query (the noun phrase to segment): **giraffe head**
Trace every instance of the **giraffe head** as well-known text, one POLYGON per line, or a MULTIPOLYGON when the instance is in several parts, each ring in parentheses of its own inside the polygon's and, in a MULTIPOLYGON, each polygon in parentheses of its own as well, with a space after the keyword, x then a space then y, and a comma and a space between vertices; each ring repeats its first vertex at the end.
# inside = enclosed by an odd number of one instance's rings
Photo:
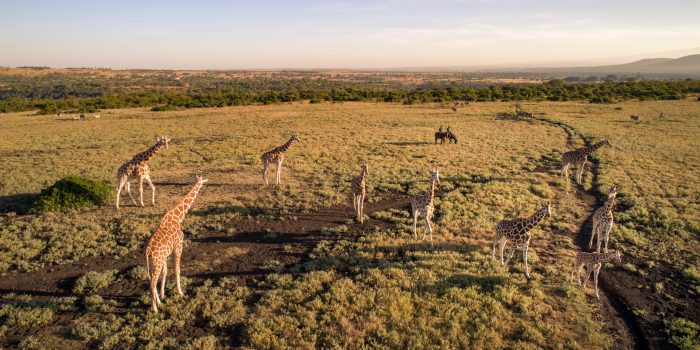
POLYGON ((610 147, 612 147, 612 145, 609 140, 606 139, 602 141, 601 142, 602 145, 606 145, 610 147))
POLYGON ((160 146, 165 146, 166 150, 168 147, 168 142, 171 140, 164 135, 160 136, 159 136, 157 140, 157 144, 162 145, 160 146))
POLYGON ((545 211, 545 215, 551 217, 552 213, 552 204, 550 200, 549 202, 545 203, 541 209, 545 211))
POLYGON ((205 183, 209 181, 209 179, 204 179, 202 175, 200 174, 196 176, 196 182, 197 184, 201 184, 205 183))
POLYGON ((366 163, 362 163, 361 167, 361 171, 365 173, 366 174, 368 174, 368 165, 366 163))
POLYGON ((615 260, 619 263, 621 263, 621 254, 620 252, 615 250, 611 250, 610 253, 609 253, 613 260, 615 260))
POLYGON ((608 197, 610 198, 615 197, 618 193, 618 189, 616 185, 612 185, 614 186, 611 186, 608 192, 608 197))
POLYGON ((300 141, 299 136, 298 138, 298 134, 295 133, 291 135, 291 137, 290 141, 300 141))
POLYGON ((439 183, 440 181, 439 175, 438 168, 439 167, 435 166, 432 171, 431 182, 435 182, 439 183))

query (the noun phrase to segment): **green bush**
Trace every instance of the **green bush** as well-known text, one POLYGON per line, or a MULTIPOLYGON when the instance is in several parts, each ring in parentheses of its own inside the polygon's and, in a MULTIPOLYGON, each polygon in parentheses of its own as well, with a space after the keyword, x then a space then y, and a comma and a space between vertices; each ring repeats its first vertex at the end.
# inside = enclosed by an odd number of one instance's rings
POLYGON ((115 280, 116 270, 101 271, 103 272, 91 271, 77 279, 75 283, 72 291, 76 294, 88 294, 93 293, 101 289, 106 287, 115 280))
POLYGON ((177 107, 173 105, 158 105, 153 107, 152 107, 151 111, 158 112, 168 111, 172 111, 177 109, 177 107))
POLYGON ((693 322, 682 318, 675 318, 670 321, 664 321, 666 332, 669 336, 671 343, 683 350, 696 350, 700 349, 700 326, 693 322))
POLYGON ((36 201, 34 202, 33 209, 39 212, 52 211, 66 211, 73 210, 105 204, 113 194, 113 188, 107 183, 103 181, 97 181, 78 176, 67 176, 42 191, 36 201))

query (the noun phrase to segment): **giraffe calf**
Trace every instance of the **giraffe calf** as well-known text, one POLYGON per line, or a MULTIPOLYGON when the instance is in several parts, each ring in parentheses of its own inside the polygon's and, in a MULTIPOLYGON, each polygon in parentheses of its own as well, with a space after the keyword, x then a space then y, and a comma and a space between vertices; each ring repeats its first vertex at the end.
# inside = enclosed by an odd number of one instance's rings
POLYGON ((581 284, 580 275, 581 270, 584 266, 586 269, 586 278, 584 281, 583 286, 585 287, 592 271, 594 275, 594 285, 596 297, 599 298, 598 287, 598 278, 599 272, 604 263, 614 260, 616 260, 621 264, 621 254, 617 251, 612 250, 609 252, 600 253, 596 252, 579 252, 576 257, 573 270, 571 276, 571 282, 573 282, 574 274, 577 277, 579 285, 581 284))

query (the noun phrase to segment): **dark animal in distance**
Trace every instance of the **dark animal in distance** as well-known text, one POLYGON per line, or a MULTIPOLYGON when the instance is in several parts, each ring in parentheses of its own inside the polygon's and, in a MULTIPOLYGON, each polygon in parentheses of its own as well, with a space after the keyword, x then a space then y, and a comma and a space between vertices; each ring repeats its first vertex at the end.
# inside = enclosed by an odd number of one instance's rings
POLYGON ((638 122, 639 122, 640 119, 638 115, 631 115, 630 117, 633 121, 638 122))

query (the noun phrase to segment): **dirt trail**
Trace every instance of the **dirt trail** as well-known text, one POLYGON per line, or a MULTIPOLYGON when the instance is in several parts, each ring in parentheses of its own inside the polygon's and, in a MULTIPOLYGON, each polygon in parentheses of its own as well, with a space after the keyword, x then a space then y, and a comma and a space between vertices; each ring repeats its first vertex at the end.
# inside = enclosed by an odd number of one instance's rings
MULTIPOLYGON (((599 278, 599 288, 602 292, 600 300, 607 331, 615 336, 614 349, 649 349, 649 344, 635 316, 627 306, 619 292, 620 288, 628 288, 617 279, 620 274, 613 269, 602 269, 599 278)), ((587 250, 588 242, 592 229, 592 216, 596 208, 603 204, 591 191, 586 191, 571 181, 570 185, 575 187, 575 194, 579 201, 584 206, 583 211, 589 214, 574 224, 579 228, 574 239, 575 244, 583 250, 587 250)), ((567 134, 567 147, 574 148, 577 140, 589 147, 590 144, 578 130, 564 123, 541 117, 534 117, 539 121, 562 128, 567 134)), ((599 161, 594 157, 590 158, 593 183, 598 183, 598 177, 599 161)))

